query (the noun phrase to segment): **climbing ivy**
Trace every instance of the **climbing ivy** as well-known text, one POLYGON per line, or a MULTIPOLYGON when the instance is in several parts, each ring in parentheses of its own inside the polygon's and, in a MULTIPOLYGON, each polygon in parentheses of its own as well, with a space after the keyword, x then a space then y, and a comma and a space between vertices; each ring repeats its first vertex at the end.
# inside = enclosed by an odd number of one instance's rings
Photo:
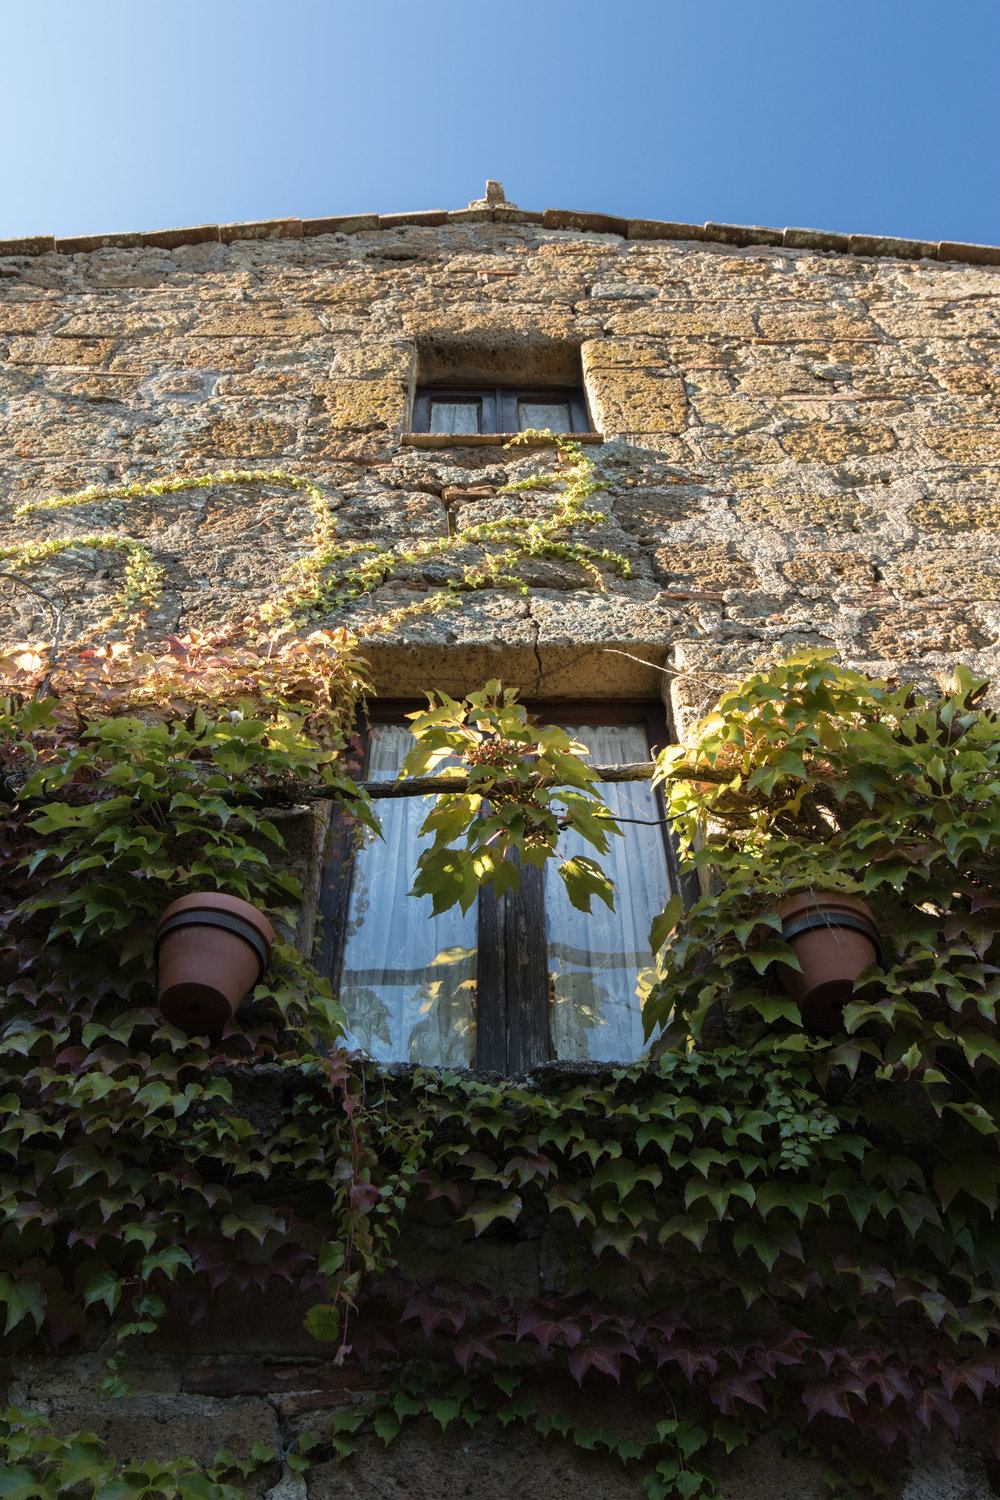
MULTIPOLYGON (((107 1395, 127 1389, 129 1351, 166 1320, 193 1324, 223 1292, 260 1295, 283 1283, 315 1297, 306 1325, 340 1365, 383 1372, 375 1407, 342 1408, 284 1459, 289 1474, 394 1437, 408 1424, 495 1421, 616 1458, 641 1477, 650 1500, 715 1494, 719 1459, 768 1430, 827 1458, 834 1493, 884 1489, 892 1474, 878 1453, 974 1415, 998 1447, 1000 1039, 996 1035, 1000 735, 977 682, 959 671, 935 700, 807 656, 750 677, 658 765, 688 872, 705 883, 687 913, 676 900, 653 928, 661 972, 647 1008, 654 1055, 632 1068, 548 1066, 519 1081, 415 1068, 383 1070, 336 1047, 336 1002, 290 943, 239 1019, 216 1039, 186 1037, 158 1018, 149 981, 150 922, 168 900, 202 881, 222 882, 287 918, 298 893, 263 851, 286 842, 270 808, 299 806, 308 791, 370 819, 349 778, 354 718, 366 685, 347 633, 264 630, 257 636, 171 638, 160 648, 75 644, 55 662, 26 647, 1 659, 11 688, 0 718, 0 972, 7 990, 0 1039, 0 1289, 6 1356, 104 1341, 107 1395), (876 996, 849 1004, 839 1036, 811 1035, 777 984, 773 960, 789 960, 772 911, 778 896, 817 887, 864 894, 884 933, 876 996), (464 1251, 522 1245, 549 1269, 529 1296, 463 1276, 464 1251), (573 1392, 581 1385, 626 1393, 599 1428, 581 1423, 573 1392), (426 1275, 409 1247, 428 1228, 447 1243, 440 1276, 426 1275)), ((0 1427, 0 1496, 233 1497, 238 1465, 114 1463, 88 1435, 57 1437, 37 1414, 9 1412, 0 1427)), ((513 752, 546 750, 515 706, 495 695, 430 708, 423 756, 463 750, 467 762, 548 814, 547 770, 513 752)), ((490 531, 491 558, 444 594, 516 574, 503 549, 569 547, 594 475, 582 468, 543 481, 561 488, 552 533, 490 531)), ((354 596, 360 578, 330 552, 281 603, 284 618, 354 596)), ((462 814, 437 847, 462 849, 473 825, 462 814)), ((243 1465, 262 1472, 273 1456, 261 1446, 243 1465)), ((587 778, 567 762, 562 779, 582 791, 587 778)), ((583 567, 602 555, 563 554, 583 567)))

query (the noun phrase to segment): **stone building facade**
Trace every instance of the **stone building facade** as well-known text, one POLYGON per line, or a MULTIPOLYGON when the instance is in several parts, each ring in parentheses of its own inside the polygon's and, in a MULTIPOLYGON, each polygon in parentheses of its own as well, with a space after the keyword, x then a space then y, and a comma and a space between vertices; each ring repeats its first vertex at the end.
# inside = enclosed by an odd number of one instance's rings
MULTIPOLYGON (((314 513, 279 475, 307 476, 329 496, 339 540, 396 556, 357 598, 317 622, 357 631, 380 694, 463 693, 498 675, 532 699, 664 697, 676 732, 707 708, 725 679, 802 647, 833 648, 847 663, 928 683, 959 659, 983 676, 1000 677, 1000 567, 994 498, 1000 475, 1000 248, 716 224, 696 226, 515 206, 495 186, 464 210, 197 227, 150 234, 0 242, 0 571, 13 571, 59 602, 65 640, 113 613, 129 554, 114 538, 144 545, 163 577, 143 624, 147 639, 231 626, 283 586, 313 544, 314 513), (517 570, 528 591, 484 585, 462 596, 461 607, 422 613, 415 607, 484 555, 481 540, 451 551, 437 543, 548 499, 503 490, 551 461, 533 447, 506 449, 493 433, 412 431, 414 396, 421 388, 475 391, 489 386, 544 394, 582 389, 589 414, 581 444, 606 486, 585 543, 628 560, 628 576, 608 566, 599 589, 572 561, 528 557, 517 570), (257 480, 134 499, 113 492, 134 482, 202 472, 261 471, 257 480), (32 509, 32 503, 94 487, 102 494, 74 505, 32 509)), ((307 1364, 315 1348, 285 1306, 249 1321, 225 1307, 193 1336, 162 1339, 143 1364, 125 1417, 81 1404, 72 1387, 85 1368, 31 1367, 15 1397, 122 1432, 122 1445, 164 1440, 175 1450, 233 1448, 289 1431, 339 1396, 340 1372, 307 1364)), ((557 1496, 596 1482, 579 1457, 557 1464, 494 1433, 378 1456, 365 1473, 316 1470, 309 1500, 344 1495, 534 1492, 557 1496)), ((816 1472, 769 1440, 726 1478, 733 1498, 823 1494, 816 1472)), ((901 1493, 911 1500, 990 1494, 974 1457, 939 1446, 925 1452, 901 1493)), ((0 587, 0 646, 50 640, 49 611, 36 594, 0 587)), ((529 1290, 537 1269, 523 1245, 490 1270, 529 1290)), ((634 1481, 600 1470, 601 1495, 635 1495, 634 1481)), ((273 1495, 298 1500, 307 1490, 287 1477, 273 1495)))

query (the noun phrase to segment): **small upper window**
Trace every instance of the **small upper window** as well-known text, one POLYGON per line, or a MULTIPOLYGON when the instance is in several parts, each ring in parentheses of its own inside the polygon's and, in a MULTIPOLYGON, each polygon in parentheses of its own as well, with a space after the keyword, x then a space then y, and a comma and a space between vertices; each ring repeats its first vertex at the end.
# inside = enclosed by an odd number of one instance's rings
POLYGON ((584 390, 577 388, 554 388, 454 387, 448 388, 418 387, 414 403, 412 430, 416 432, 459 434, 514 434, 528 429, 549 430, 555 433, 582 433, 590 430, 584 390))

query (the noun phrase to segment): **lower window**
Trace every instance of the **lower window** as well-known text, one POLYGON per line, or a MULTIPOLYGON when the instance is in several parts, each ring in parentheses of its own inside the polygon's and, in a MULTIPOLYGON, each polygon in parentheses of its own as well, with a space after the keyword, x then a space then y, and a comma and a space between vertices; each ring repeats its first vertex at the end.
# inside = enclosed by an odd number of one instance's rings
MULTIPOLYGON (((573 909, 557 873, 523 868, 520 889, 498 900, 486 889, 465 916, 458 907, 434 917, 430 898, 408 896, 422 843, 418 832, 430 804, 427 798, 384 799, 378 803, 385 841, 369 837, 345 865, 343 848, 335 849, 324 876, 321 908, 325 916, 323 963, 349 1019, 347 1043, 380 1061, 481 1068, 517 1074, 548 1059, 628 1062, 643 1051, 642 1002, 650 977, 649 927, 672 887, 672 856, 660 803, 648 780, 601 785, 610 812, 621 818, 622 838, 612 837, 610 855, 600 859, 615 887, 615 912, 596 899, 590 915, 573 909)), ((662 715, 630 705, 604 705, 599 712, 544 710, 544 717, 564 725, 599 765, 648 761, 663 742, 662 715)), ((387 722, 371 726, 364 774, 366 780, 393 779, 413 740, 404 724, 387 722)), ((558 846, 563 855, 594 852, 568 832, 558 846)))

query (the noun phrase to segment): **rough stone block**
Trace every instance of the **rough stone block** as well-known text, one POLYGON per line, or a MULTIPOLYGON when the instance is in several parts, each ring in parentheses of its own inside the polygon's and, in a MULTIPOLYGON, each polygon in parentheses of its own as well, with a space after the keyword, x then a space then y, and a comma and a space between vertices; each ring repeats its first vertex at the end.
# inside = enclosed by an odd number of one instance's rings
POLYGON ((751 313, 745 307, 732 303, 691 299, 682 303, 657 302, 656 308, 625 312, 609 318, 606 325, 608 332, 614 335, 637 335, 674 339, 696 337, 753 338, 756 331, 751 313))
MULTIPOLYGON (((86 1400, 53 1403, 53 1427, 60 1435, 83 1429, 94 1433, 112 1455, 122 1461, 155 1459, 165 1461, 188 1457, 201 1464, 210 1463, 221 1448, 229 1451, 236 1459, 247 1458, 255 1443, 262 1442, 274 1450, 280 1445, 276 1414, 264 1400, 215 1401, 197 1397, 126 1397, 101 1403, 86 1400)), ((250 1481, 250 1495, 259 1496, 279 1477, 278 1465, 270 1465, 250 1481)))
POLYGON ((850 247, 850 236, 846 234, 809 229, 785 227, 781 240, 786 247, 822 251, 846 253, 850 247))
POLYGON ((978 338, 996 339, 1000 334, 1000 321, 994 308, 984 301, 968 301, 960 303, 934 299, 915 304, 882 302, 873 305, 872 320, 893 337, 926 340, 948 339, 967 340, 978 338))
POLYGON ((470 208, 454 211, 448 211, 447 222, 460 224, 493 222, 494 214, 493 208, 470 208))
POLYGON ((752 564, 740 554, 734 543, 713 543, 685 542, 658 547, 654 555, 654 576, 662 583, 669 586, 680 582, 699 590, 718 592, 734 589, 743 590, 757 588, 759 584, 758 576, 752 564))
POLYGON ((643 300, 659 297, 659 290, 658 286, 637 282, 597 282, 590 288, 590 296, 595 299, 616 300, 634 299, 643 300))
POLYGON ((687 419, 687 402, 683 380, 641 367, 593 368, 588 375, 587 388, 589 400, 598 426, 604 433, 647 432, 679 433, 685 428, 687 419))
POLYGON ((965 428, 926 428, 922 434, 924 441, 938 455, 949 462, 962 463, 996 463, 1000 457, 1000 429, 993 427, 969 427, 965 428))
POLYGON ((472 1432, 455 1424, 442 1435, 428 1421, 408 1427, 388 1448, 369 1438, 362 1439, 357 1456, 344 1464, 326 1463, 315 1466, 307 1480, 307 1500, 384 1500, 397 1496, 412 1500, 440 1500, 447 1496, 475 1495, 476 1500, 507 1500, 514 1494, 521 1500, 578 1500, 582 1494, 605 1500, 637 1500, 642 1486, 616 1461, 563 1444, 554 1445, 519 1427, 503 1429, 493 1421, 484 1420, 472 1432))
POLYGON ((137 232, 122 233, 66 238, 59 238, 54 242, 57 253, 68 255, 93 252, 101 249, 114 248, 130 249, 140 247, 143 237, 137 232))
POLYGON ((778 440, 785 453, 796 461, 806 463, 838 463, 849 457, 861 457, 889 452, 896 447, 897 439, 891 429, 880 425, 831 424, 815 422, 781 433, 778 440))
POLYGON ((196 456, 201 453, 230 457, 235 460, 273 458, 294 447, 297 439, 296 429, 289 424, 260 417, 230 418, 220 417, 209 422, 195 434, 188 450, 188 456, 196 456))
POLYGON ((302 220, 303 237, 311 237, 321 235, 339 233, 347 235, 377 230, 379 226, 379 216, 375 213, 366 214, 346 215, 302 220))
POLYGON ((378 226, 380 230, 390 230, 409 227, 438 227, 447 223, 449 216, 448 211, 438 210, 397 213, 378 216, 379 221, 378 226))
POLYGON ((916 240, 858 234, 851 234, 849 238, 850 242, 850 253, 857 256, 888 257, 903 259, 937 258, 938 246, 936 242, 925 242, 916 240))
POLYGON ((824 339, 880 338, 880 332, 865 313, 845 313, 833 309, 804 308, 791 311, 762 311, 757 319, 760 336, 785 342, 807 342, 824 339))
POLYGON ((781 570, 790 584, 800 590, 829 590, 847 586, 861 588, 868 587, 876 582, 876 570, 870 558, 854 551, 821 549, 792 558, 781 564, 781 570))
POLYGON ((34 256, 55 251, 55 238, 51 234, 7 239, 0 239, 0 257, 7 257, 34 256))
POLYGON ((242 240, 298 239, 302 237, 302 221, 298 218, 280 218, 266 221, 224 224, 219 226, 219 236, 222 243, 229 244, 242 240))
POLYGON ((11 340, 8 357, 12 364, 30 364, 64 366, 103 364, 117 345, 114 340, 94 338, 57 338, 49 336, 15 338, 11 340))
POLYGON ((928 552, 887 563, 883 567, 883 578, 888 587, 904 597, 917 598, 940 596, 957 601, 1000 600, 1000 561, 994 555, 963 548, 928 552))
POLYGON ((63 315, 63 311, 59 304, 51 302, 18 302, 10 301, 0 304, 0 334, 28 335, 53 326, 63 315))
POLYGON ((742 435, 708 436, 698 436, 698 445, 705 456, 720 464, 737 466, 764 463, 778 463, 784 455, 774 437, 767 434, 750 432, 742 435))
POLYGON ((494 222, 518 225, 542 225, 544 216, 542 212, 524 210, 507 205, 494 205, 494 222))
POLYGON ((407 405, 406 387, 398 380, 383 378, 379 379, 347 379, 332 381, 322 387, 322 408, 329 416, 330 425, 335 428, 368 431, 378 428, 402 425, 406 421, 407 405))
POLYGON ((305 309, 277 304, 246 304, 238 310, 219 312, 208 310, 194 323, 190 331, 192 336, 211 338, 258 337, 299 338, 325 332, 323 325, 315 313, 305 309))
POLYGON ((742 247, 757 245, 781 245, 783 241, 783 230, 771 227, 726 224, 707 222, 704 227, 704 240, 742 247))
POLYGON ((216 224, 175 228, 143 233, 140 237, 142 246, 152 248, 173 249, 181 246, 220 242, 220 227, 216 224))
POLYGON ((594 233, 615 234, 623 237, 627 235, 629 222, 626 218, 602 214, 568 210, 547 209, 542 215, 542 222, 545 228, 554 229, 575 230, 594 233))
POLYGON ((629 219, 627 229, 627 238, 631 240, 672 240, 699 241, 705 238, 703 226, 699 225, 642 219, 629 219))
POLYGON ((984 265, 1000 265, 1000 247, 996 246, 944 241, 939 243, 937 258, 941 261, 953 261, 984 265))

